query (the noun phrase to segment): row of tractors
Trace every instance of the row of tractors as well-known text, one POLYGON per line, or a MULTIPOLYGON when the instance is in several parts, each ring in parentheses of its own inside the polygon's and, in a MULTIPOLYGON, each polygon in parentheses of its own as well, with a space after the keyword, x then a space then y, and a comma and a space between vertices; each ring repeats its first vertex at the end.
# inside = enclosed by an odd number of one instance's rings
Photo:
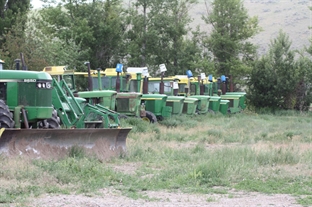
POLYGON ((185 114, 192 115, 196 114, 217 113, 227 114, 232 113, 237 113, 246 108, 245 102, 246 92, 226 92, 228 80, 224 75, 217 79, 210 75, 207 77, 203 73, 195 78, 189 69, 185 75, 178 75, 167 77, 163 77, 166 70, 165 64, 160 65, 161 77, 150 77, 147 67, 128 67, 124 72, 122 64, 117 64, 117 68, 106 68, 103 72, 101 69, 91 70, 90 63, 86 63, 88 72, 76 72, 73 70, 69 70, 64 66, 53 66, 45 67, 43 71, 47 72, 54 78, 59 81, 63 81, 70 86, 70 89, 75 96, 85 99, 90 105, 98 104, 110 110, 118 113, 120 118, 126 118, 130 116, 139 117, 151 123, 155 123, 171 116, 185 114), (87 80, 88 90, 79 88, 77 82, 84 82, 80 80, 87 80))

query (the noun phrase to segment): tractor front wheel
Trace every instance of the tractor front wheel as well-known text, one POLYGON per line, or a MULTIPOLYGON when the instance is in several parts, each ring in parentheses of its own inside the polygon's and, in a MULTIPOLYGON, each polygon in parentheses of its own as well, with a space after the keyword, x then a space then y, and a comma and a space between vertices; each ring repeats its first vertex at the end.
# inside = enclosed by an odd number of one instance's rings
POLYGON ((51 129, 55 129, 60 128, 60 122, 58 121, 59 119, 59 117, 53 117, 49 119, 47 119, 47 121, 49 125, 50 130, 51 129))
POLYGON ((8 106, 5 104, 3 100, 0 100, 0 128, 13 128, 15 123, 13 119, 12 113, 9 110, 8 106))
POLYGON ((129 117, 123 114, 119 114, 118 117, 119 120, 123 119, 127 119, 129 117))
POLYGON ((141 118, 144 119, 142 120, 149 121, 151 123, 157 123, 157 118, 154 113, 150 112, 151 111, 146 111, 146 116, 141 118))
POLYGON ((56 129, 60 128, 61 122, 60 123, 60 118, 57 114, 57 112, 55 108, 52 113, 52 117, 48 119, 44 120, 39 123, 39 128, 56 129))

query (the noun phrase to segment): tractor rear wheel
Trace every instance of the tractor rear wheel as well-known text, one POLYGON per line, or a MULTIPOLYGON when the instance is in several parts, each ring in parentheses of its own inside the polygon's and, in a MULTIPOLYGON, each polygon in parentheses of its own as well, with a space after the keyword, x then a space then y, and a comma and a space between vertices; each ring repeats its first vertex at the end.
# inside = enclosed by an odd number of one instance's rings
POLYGON ((154 113, 150 112, 151 111, 146 111, 146 116, 144 117, 142 117, 142 119, 150 122, 151 123, 157 123, 157 118, 154 113))
POLYGON ((12 113, 9 110, 8 106, 5 104, 3 100, 0 100, 0 128, 13 128, 15 123, 13 119, 12 113))

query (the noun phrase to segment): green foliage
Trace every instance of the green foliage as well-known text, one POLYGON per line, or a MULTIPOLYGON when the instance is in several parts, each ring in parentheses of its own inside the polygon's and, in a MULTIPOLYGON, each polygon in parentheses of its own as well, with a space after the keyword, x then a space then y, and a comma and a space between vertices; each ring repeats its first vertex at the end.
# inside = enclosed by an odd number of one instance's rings
POLYGON ((188 119, 185 117, 190 117, 190 116, 183 114, 182 115, 174 116, 173 116, 170 118, 164 119, 163 121, 159 122, 160 124, 165 126, 168 128, 174 128, 178 126, 181 126, 186 129, 190 129, 196 127, 198 123, 197 120, 202 118, 202 117, 195 115, 192 116, 192 119, 188 119))
POLYGON ((48 161, 38 160, 33 163, 44 171, 52 175, 56 178, 58 183, 65 184, 75 183, 78 191, 81 193, 91 192, 98 189, 111 184, 118 183, 120 180, 119 175, 114 172, 110 169, 106 168, 102 165, 96 159, 80 158, 82 159, 70 158, 71 157, 58 161, 48 161))
POLYGON ((157 124, 152 124, 146 121, 144 121, 140 118, 133 117, 129 117, 125 119, 122 119, 122 123, 121 123, 123 127, 132 127, 132 130, 129 132, 132 133, 151 132, 154 132, 159 133, 159 129, 157 128, 157 124))
POLYGON ((298 71, 298 81, 296 87, 296 98, 295 109, 302 111, 306 111, 309 110, 310 105, 312 102, 312 97, 311 93, 312 89, 310 86, 310 83, 312 79, 311 66, 311 62, 310 58, 303 53, 299 52, 300 57, 299 58, 296 62, 296 67, 298 71))
MULTIPOLYGON (((15 25, 17 17, 19 16, 23 16, 29 11, 30 5, 30 0, 1 0, 0 3, 0 36, 1 36, 11 29, 11 27, 15 25)), ((1 42, 1 46, 5 41, 5 37, 1 42)), ((25 30, 25 25, 22 25, 23 29, 21 30, 25 30)))
POLYGON ((249 89, 248 98, 251 104, 258 108, 263 108, 267 107, 274 110, 279 108, 286 109, 294 109, 296 102, 296 87, 299 83, 298 80, 300 80, 298 75, 301 70, 296 64, 294 51, 290 50, 291 42, 288 37, 284 32, 280 31, 278 37, 271 42, 268 54, 264 55, 260 60, 255 61, 254 67, 251 73, 249 83, 249 89))
MULTIPOLYGON (((269 177, 269 178, 265 180, 257 179, 258 178, 252 179, 246 179, 240 182, 236 185, 235 184, 235 188, 244 190, 260 192, 267 193, 271 194, 276 193, 291 194, 296 195, 300 194, 305 195, 311 195, 311 191, 310 187, 308 187, 311 183, 311 179, 309 178, 296 177, 292 178, 285 177, 279 178, 269 177)), ((309 202, 308 200, 305 202, 309 202)))
POLYGON ((84 147, 75 146, 71 147, 71 148, 69 152, 69 157, 76 158, 80 159, 86 157, 86 155, 83 148, 84 147))
POLYGON ((32 195, 33 196, 38 196, 43 193, 42 188, 38 186, 29 185, 27 186, 13 186, 8 189, 1 189, 0 192, 0 203, 12 203, 17 201, 24 200, 28 197, 32 195))
POLYGON ((300 204, 304 206, 311 206, 312 204, 312 196, 310 195, 308 196, 303 196, 298 199, 297 199, 299 203, 300 204))
MULTIPOLYGON (((50 45, 50 51, 53 54, 49 56, 49 61, 55 62, 66 61, 68 66, 73 60, 75 61, 73 65, 80 71, 86 70, 82 65, 84 61, 90 61, 92 68, 99 68, 114 67, 120 58, 120 52, 122 51, 121 40, 124 29, 122 18, 123 18, 121 4, 119 0, 107 1, 94 1, 91 3, 85 0, 75 1, 67 1, 67 0, 55 7, 50 7, 40 10, 40 18, 37 19, 36 28, 46 37, 52 37, 52 42, 56 43, 56 45, 50 45), (63 47, 69 47, 67 51, 61 48, 63 47), (59 52, 64 52, 64 56, 59 52)), ((45 43, 43 39, 41 43, 45 43)))
POLYGON ((208 129, 207 135, 210 136, 216 137, 216 138, 220 139, 224 136, 223 135, 221 130, 211 129, 209 131, 208 129))
POLYGON ((126 34, 127 44, 126 46, 128 55, 127 60, 127 66, 148 66, 151 74, 155 74, 159 64, 164 63, 168 69, 167 73, 170 75, 179 74, 184 74, 187 69, 194 68, 198 68, 203 69, 204 67, 209 65, 209 58, 203 58, 209 56, 208 54, 201 49, 200 42, 202 41, 203 35, 199 30, 192 32, 192 39, 188 39, 186 35, 190 35, 189 23, 192 22, 188 13, 191 6, 197 2, 194 0, 185 0, 181 1, 175 0, 162 0, 154 1, 138 0, 133 3, 128 12, 127 21, 129 29, 126 34))
POLYGON ((204 17, 205 22, 212 25, 212 31, 209 37, 206 41, 214 56, 217 73, 216 75, 234 75, 235 81, 236 81, 245 76, 250 69, 249 62, 254 59, 256 47, 251 43, 248 40, 259 32, 260 30, 257 17, 249 17, 246 9, 245 9, 241 0, 214 0, 211 5, 213 11, 204 17))
POLYGON ((27 49, 23 47, 27 39, 24 32, 25 32, 27 24, 26 25, 27 19, 27 13, 30 7, 30 0, 9 0, 5 1, 0 1, 0 43, 1 47, 0 51, 1 59, 4 59, 6 64, 5 68, 12 69, 14 59, 20 58, 19 52, 24 52, 20 49, 27 49))
POLYGON ((298 159, 297 153, 293 152, 296 150, 290 149, 284 149, 280 148, 278 149, 272 149, 266 152, 257 153, 257 161, 259 164, 260 165, 270 165, 272 166, 280 164, 297 164, 299 161, 299 157, 298 159))

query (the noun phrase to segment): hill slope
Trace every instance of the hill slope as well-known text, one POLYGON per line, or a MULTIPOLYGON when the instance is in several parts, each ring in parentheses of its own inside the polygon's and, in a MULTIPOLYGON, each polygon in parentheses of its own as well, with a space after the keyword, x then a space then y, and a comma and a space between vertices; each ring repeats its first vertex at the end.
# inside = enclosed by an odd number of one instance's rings
MULTIPOLYGON (((248 12, 249 16, 258 16, 260 26, 264 30, 252 39, 253 43, 259 45, 258 53, 261 54, 267 52, 268 46, 270 44, 270 40, 275 39, 280 29, 281 29, 288 34, 291 41, 293 49, 300 49, 310 44, 308 40, 312 38, 312 31, 308 28, 312 26, 312 11, 307 7, 312 6, 312 0, 245 0, 244 4, 248 12)), ((199 24, 203 32, 204 31, 210 32, 209 26, 205 24, 200 16, 205 15, 212 9, 209 5, 212 0, 206 0, 207 8, 203 0, 199 0, 198 4, 192 8, 190 14, 194 20, 192 28, 199 24)))

